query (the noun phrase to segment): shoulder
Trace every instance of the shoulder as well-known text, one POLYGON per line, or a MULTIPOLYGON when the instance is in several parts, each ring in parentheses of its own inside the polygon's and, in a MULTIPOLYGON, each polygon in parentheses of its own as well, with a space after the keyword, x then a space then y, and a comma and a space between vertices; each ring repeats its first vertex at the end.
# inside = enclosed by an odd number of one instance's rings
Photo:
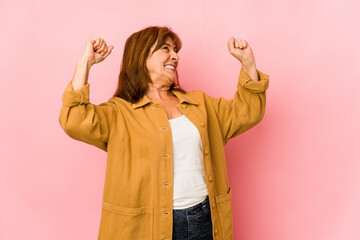
POLYGON ((172 92, 176 95, 181 98, 181 97, 187 100, 201 101, 206 96, 207 96, 203 91, 199 90, 194 90, 182 92, 176 89, 172 92))
POLYGON ((121 106, 126 107, 124 106, 128 107, 131 106, 131 103, 122 98, 116 97, 112 97, 107 101, 117 106, 121 106))
POLYGON ((208 102, 209 100, 213 98, 213 97, 204 92, 205 91, 199 90, 191 90, 193 91, 188 91, 187 94, 188 96, 196 101, 204 103, 208 102))
POLYGON ((106 102, 102 104, 105 105, 112 107, 111 108, 117 113, 122 112, 126 109, 132 108, 131 107, 131 103, 121 98, 117 97, 112 97, 106 102))

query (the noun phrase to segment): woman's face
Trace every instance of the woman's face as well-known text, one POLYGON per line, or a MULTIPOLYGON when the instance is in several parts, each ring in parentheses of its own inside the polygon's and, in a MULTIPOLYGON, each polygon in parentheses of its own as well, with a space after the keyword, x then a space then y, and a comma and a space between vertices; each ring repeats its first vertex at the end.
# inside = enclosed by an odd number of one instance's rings
POLYGON ((155 48, 157 42, 151 47, 150 53, 146 61, 146 66, 149 72, 151 80, 152 80, 154 85, 163 86, 171 86, 177 77, 176 69, 177 67, 179 58, 176 52, 177 50, 172 39, 168 37, 165 44, 162 46, 151 55, 150 54, 155 48))

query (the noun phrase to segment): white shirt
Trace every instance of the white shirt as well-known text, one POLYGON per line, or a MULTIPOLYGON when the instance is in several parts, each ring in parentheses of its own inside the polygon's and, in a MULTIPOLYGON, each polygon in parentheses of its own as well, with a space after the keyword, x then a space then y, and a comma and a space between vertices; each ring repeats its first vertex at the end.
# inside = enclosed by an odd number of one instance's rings
POLYGON ((208 194, 205 181, 202 157, 202 147, 200 135, 197 128, 193 124, 185 115, 179 117, 174 119, 169 119, 171 129, 173 144, 173 174, 174 178, 173 199, 173 209, 184 209, 195 205, 203 201, 208 194))

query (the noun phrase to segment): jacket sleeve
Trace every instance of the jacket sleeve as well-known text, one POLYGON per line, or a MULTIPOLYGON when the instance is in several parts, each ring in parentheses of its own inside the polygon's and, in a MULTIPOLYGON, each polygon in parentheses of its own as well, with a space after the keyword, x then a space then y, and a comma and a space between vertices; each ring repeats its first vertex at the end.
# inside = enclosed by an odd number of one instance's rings
POLYGON ((63 104, 60 111, 60 114, 58 119, 61 126, 66 133, 68 135, 72 138, 95 146, 107 152, 107 142, 109 138, 111 125, 115 114, 115 103, 109 101, 98 105, 91 104, 89 101, 89 83, 76 90, 73 89, 71 80, 66 87, 62 97, 63 104))
POLYGON ((261 121, 265 113, 266 97, 266 91, 269 85, 269 76, 257 70, 259 81, 254 81, 241 69, 238 80, 237 89, 236 93, 234 95, 233 99, 227 100, 221 97, 219 98, 210 97, 211 102, 215 110, 222 133, 224 145, 228 142, 228 140, 248 130, 261 121))

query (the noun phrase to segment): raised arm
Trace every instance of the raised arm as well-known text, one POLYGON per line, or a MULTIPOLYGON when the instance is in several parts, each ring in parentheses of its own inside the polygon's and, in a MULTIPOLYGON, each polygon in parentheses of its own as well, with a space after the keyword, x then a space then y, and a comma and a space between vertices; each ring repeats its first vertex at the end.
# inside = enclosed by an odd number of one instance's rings
POLYGON ((212 104, 217 115, 221 128, 224 144, 226 144, 230 138, 234 137, 248 130, 261 121, 265 113, 266 97, 266 93, 269 83, 269 76, 256 69, 254 56, 250 47, 245 40, 237 40, 231 37, 228 43, 229 52, 241 62, 242 66, 238 79, 237 90, 234 95, 233 99, 227 100, 221 97, 219 98, 209 97, 212 104))
POLYGON ((114 119, 116 110, 115 104, 110 101, 99 105, 94 105, 89 102, 89 88, 88 77, 91 66, 104 60, 111 52, 114 46, 107 47, 105 42, 101 39, 88 39, 85 48, 84 52, 77 64, 73 78, 67 85, 62 98, 63 104, 60 111, 59 119, 58 119, 61 126, 68 135, 73 138, 90 144, 100 148, 105 151, 107 151, 107 143, 109 136, 111 125, 114 119))

